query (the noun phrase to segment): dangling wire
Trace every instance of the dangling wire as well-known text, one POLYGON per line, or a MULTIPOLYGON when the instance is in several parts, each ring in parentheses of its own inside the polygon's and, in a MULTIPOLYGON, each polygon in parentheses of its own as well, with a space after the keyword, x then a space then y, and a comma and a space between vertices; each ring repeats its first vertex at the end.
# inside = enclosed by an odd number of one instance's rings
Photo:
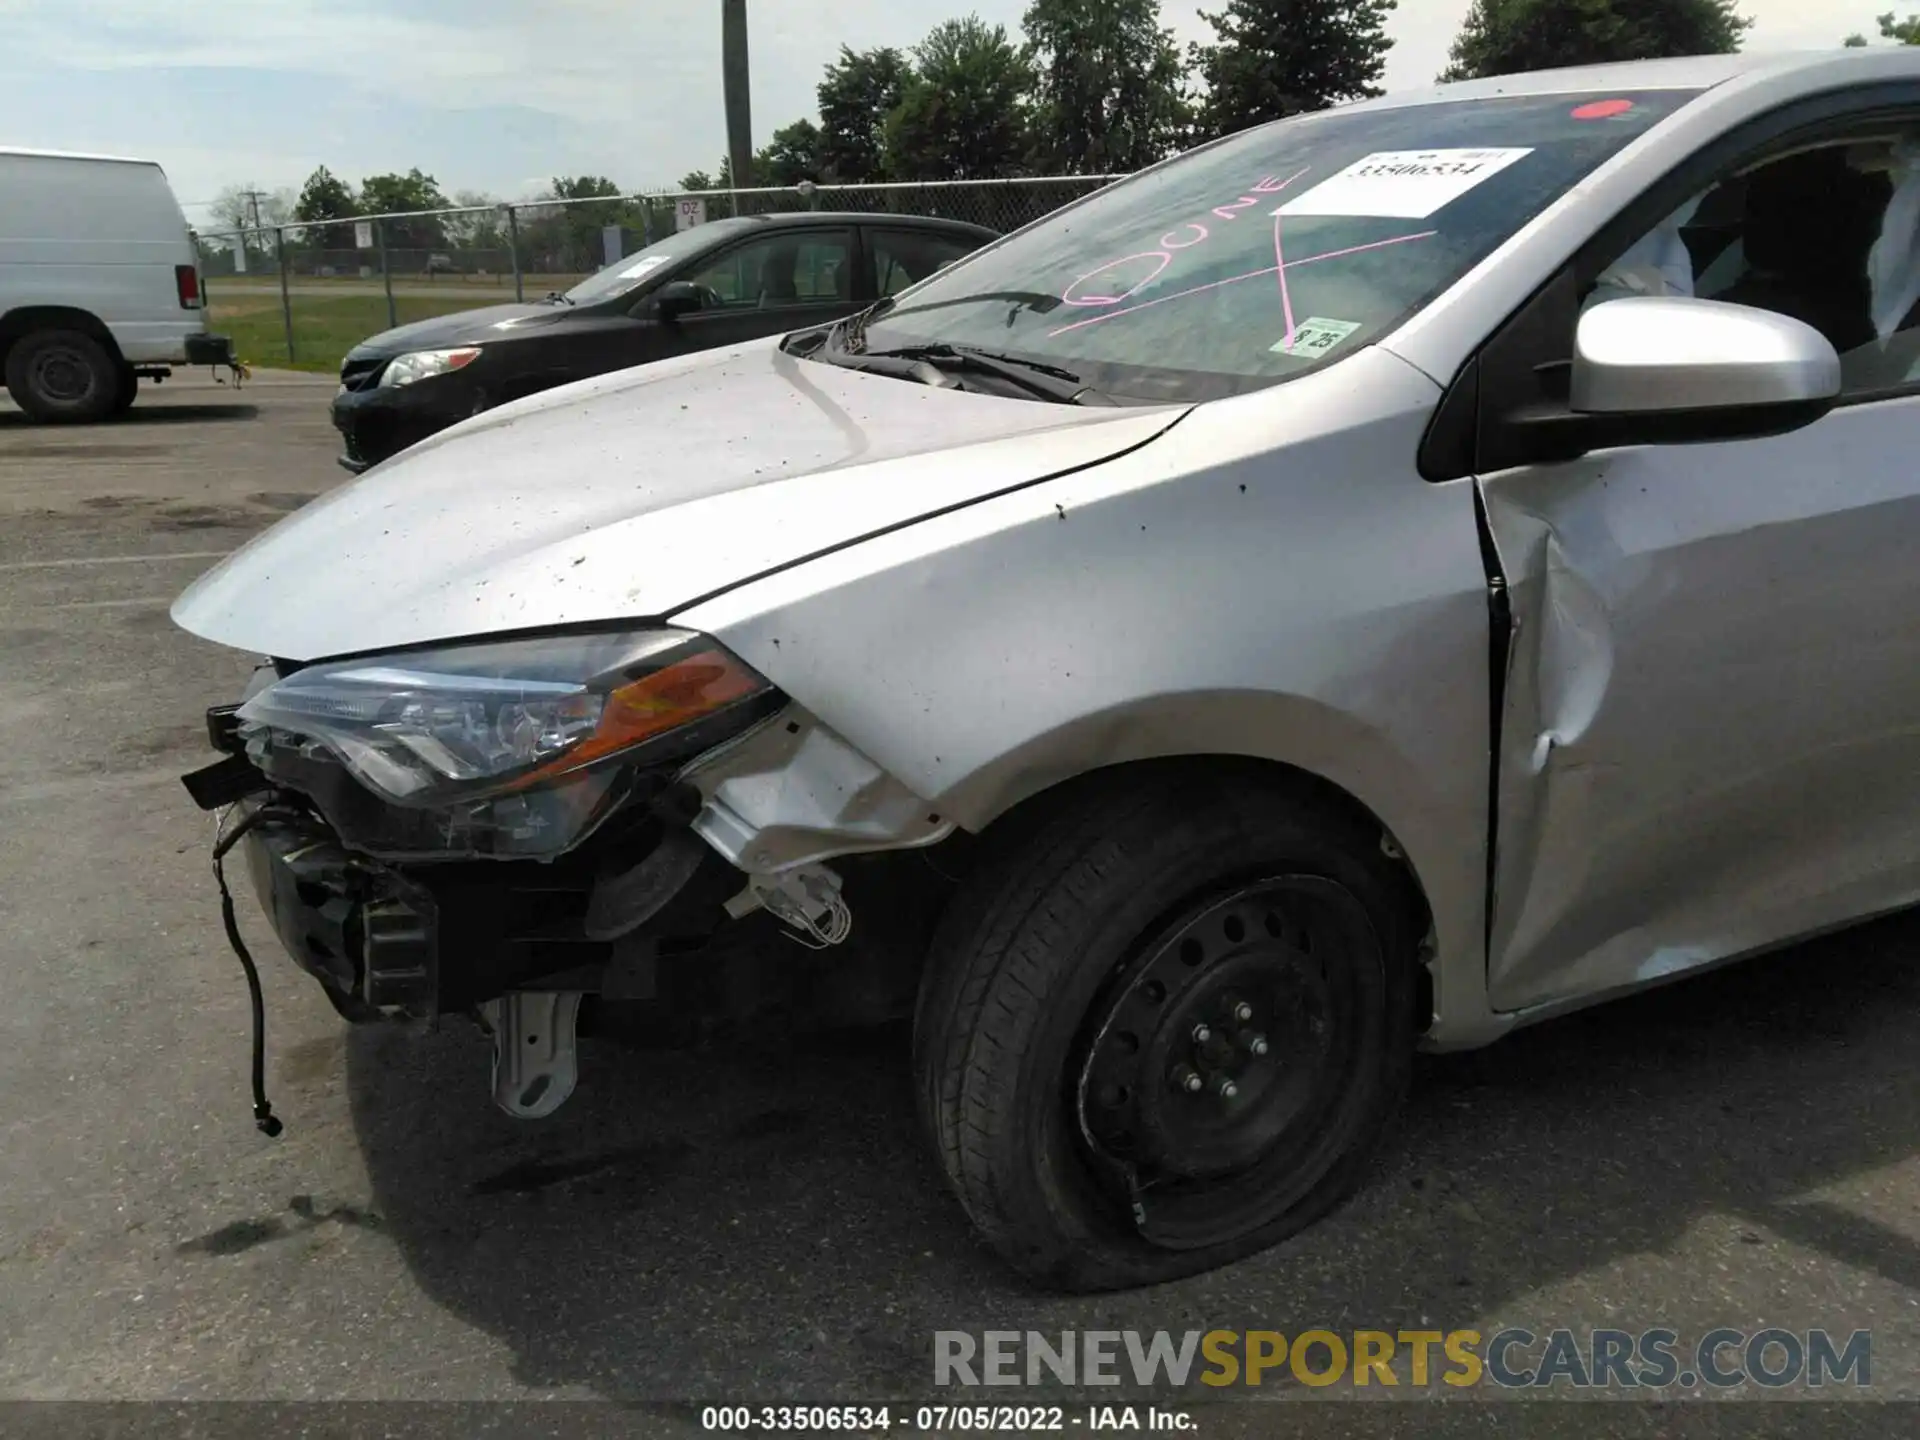
POLYGON ((231 807, 221 813, 212 854, 212 866, 220 894, 222 921, 229 944, 241 963, 248 987, 252 1016, 251 1083, 256 1127, 271 1139, 283 1131, 282 1122, 274 1116, 265 1092, 265 1018, 263 994, 256 965, 240 934, 233 900, 224 873, 225 858, 233 847, 262 817, 264 811, 256 810, 248 814, 229 832, 221 834, 231 807))

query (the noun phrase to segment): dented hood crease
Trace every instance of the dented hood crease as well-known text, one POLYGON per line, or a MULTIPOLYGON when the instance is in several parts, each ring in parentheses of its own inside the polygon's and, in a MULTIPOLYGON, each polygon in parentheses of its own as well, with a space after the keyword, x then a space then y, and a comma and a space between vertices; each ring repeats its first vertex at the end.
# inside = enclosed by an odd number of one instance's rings
POLYGON ((513 631, 659 617, 740 583, 914 520, 1114 457, 1163 433, 1188 407, 1079 408, 932 387, 794 358, 769 341, 593 378, 503 407, 448 430, 322 497, 227 557, 176 600, 171 614, 184 629, 219 643, 295 661, 513 631))

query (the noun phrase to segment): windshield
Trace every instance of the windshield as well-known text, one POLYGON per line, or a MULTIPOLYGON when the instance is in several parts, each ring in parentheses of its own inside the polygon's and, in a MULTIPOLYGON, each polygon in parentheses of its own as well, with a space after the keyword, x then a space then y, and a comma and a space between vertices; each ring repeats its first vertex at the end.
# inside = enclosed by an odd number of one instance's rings
POLYGON ((588 304, 613 299, 657 277, 663 269, 708 250, 721 241, 753 225, 749 220, 719 220, 678 233, 621 259, 566 291, 566 298, 578 304, 588 304))
POLYGON ((875 311, 861 337, 868 352, 938 344, 969 347, 1059 367, 1111 397, 1140 401, 1195 401, 1277 384, 1371 343, 1443 291, 1598 165, 1698 92, 1513 97, 1310 115, 1249 131, 1118 185, 912 288, 894 308, 875 311))

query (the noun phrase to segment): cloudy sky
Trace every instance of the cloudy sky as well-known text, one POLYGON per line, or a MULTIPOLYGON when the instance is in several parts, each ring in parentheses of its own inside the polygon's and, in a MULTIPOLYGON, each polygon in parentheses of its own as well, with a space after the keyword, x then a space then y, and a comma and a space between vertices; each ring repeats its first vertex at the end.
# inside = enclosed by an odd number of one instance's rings
MULTIPOLYGON (((714 166, 725 145, 719 81, 719 4, 712 0, 0 0, 0 143, 150 156, 163 162, 183 203, 204 202, 226 185, 295 186, 320 162, 348 179, 417 165, 437 177, 446 191, 473 189, 513 198, 536 193, 552 174, 605 173, 627 188, 669 184, 690 168, 714 166)), ((840 44, 910 46, 935 22, 969 9, 969 0, 751 0, 752 110, 757 144, 779 125, 814 109, 814 85, 840 44)), ((1914 0, 1742 0, 1752 50, 1833 46, 1850 30, 1874 31, 1873 14, 1914 0)), ((1389 88, 1423 85, 1438 71, 1469 0, 1402 0, 1390 25, 1389 88)), ((1210 36, 1195 3, 1163 0, 1163 14, 1183 41, 1210 36)), ((970 0, 977 14, 1015 30, 1027 0, 970 0)))

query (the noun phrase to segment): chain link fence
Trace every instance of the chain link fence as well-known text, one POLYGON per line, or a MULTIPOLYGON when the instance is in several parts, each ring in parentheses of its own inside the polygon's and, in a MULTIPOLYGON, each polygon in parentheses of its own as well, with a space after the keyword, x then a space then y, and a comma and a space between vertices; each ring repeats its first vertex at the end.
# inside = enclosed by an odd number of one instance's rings
POLYGON ((214 329, 232 336, 246 363, 331 371, 351 346, 372 333, 440 315, 564 290, 591 273, 689 226, 737 216, 814 211, 936 216, 1010 232, 1120 177, 1104 175, 992 180, 647 193, 618 197, 520 202, 196 234, 199 259, 214 329))

